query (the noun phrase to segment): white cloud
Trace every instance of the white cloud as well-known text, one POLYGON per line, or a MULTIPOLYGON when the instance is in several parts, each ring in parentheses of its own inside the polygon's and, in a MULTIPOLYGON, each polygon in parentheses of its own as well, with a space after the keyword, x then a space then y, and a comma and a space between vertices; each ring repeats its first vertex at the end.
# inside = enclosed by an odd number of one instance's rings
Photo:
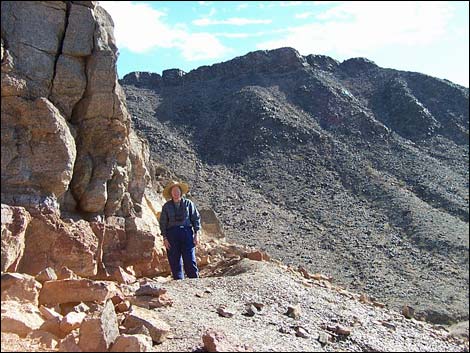
POLYGON ((282 7, 298 6, 303 4, 303 1, 281 1, 279 5, 282 7))
POLYGON ((281 7, 287 7, 303 5, 305 3, 302 1, 280 1, 282 2, 276 1, 266 1, 268 2, 260 3, 258 4, 258 8, 263 9, 269 9, 271 8, 280 6, 281 7))
POLYGON ((313 12, 302 12, 304 13, 295 14, 295 18, 302 19, 304 19, 312 16, 313 14, 313 12))
POLYGON ((389 45, 405 45, 412 46, 429 44, 443 36, 450 18, 450 12, 448 4, 440 2, 382 2, 378 3, 362 2, 347 2, 339 4, 316 16, 317 21, 309 24, 288 28, 287 34, 282 38, 264 42, 257 44, 258 49, 269 49, 287 46, 294 47, 304 55, 314 53, 335 53, 344 57, 359 56, 366 56, 373 51, 389 45))
POLYGON ((136 53, 143 53, 154 48, 175 48, 179 49, 183 57, 187 60, 216 59, 222 57, 228 53, 230 49, 226 47, 213 35, 209 33, 193 33, 187 30, 186 26, 170 25, 164 22, 165 13, 154 9, 147 4, 134 3, 130 1, 103 1, 99 4, 108 11, 112 17, 115 25, 114 31, 118 47, 127 49, 136 53))
POLYGON ((208 59, 215 59, 230 52, 231 50, 223 46, 218 39, 211 34, 205 33, 197 33, 193 34, 190 34, 181 42, 185 44, 181 46, 182 54, 185 59, 190 61, 208 59))
POLYGON ((246 3, 242 3, 244 4, 241 4, 236 7, 237 11, 241 11, 240 10, 248 8, 250 6, 246 3))
POLYGON ((341 3, 344 1, 314 1, 310 3, 313 5, 329 5, 334 4, 341 3))
POLYGON ((201 18, 193 21, 192 23, 195 25, 199 26, 220 25, 233 25, 240 26, 254 24, 269 24, 273 21, 268 19, 267 20, 257 19, 238 18, 234 17, 235 18, 231 18, 224 20, 220 20, 205 18, 201 18))
POLYGON ((275 30, 266 31, 250 32, 221 32, 217 32, 213 34, 218 37, 233 38, 246 38, 257 37, 276 34, 277 33, 285 33, 286 30, 282 29, 279 29, 275 30))
POLYGON ((213 3, 213 1, 198 1, 199 5, 204 6, 211 6, 213 3))
POLYGON ((270 1, 271 2, 267 2, 267 4, 262 3, 258 4, 258 8, 263 9, 267 9, 272 8, 279 5, 279 3, 278 2, 270 1))
POLYGON ((252 37, 255 35, 252 33, 232 33, 224 32, 220 32, 218 33, 214 33, 215 36, 225 38, 247 38, 252 37))
POLYGON ((211 9, 208 15, 206 16, 209 17, 210 17, 216 14, 216 12, 217 12, 215 8, 211 8, 211 9))

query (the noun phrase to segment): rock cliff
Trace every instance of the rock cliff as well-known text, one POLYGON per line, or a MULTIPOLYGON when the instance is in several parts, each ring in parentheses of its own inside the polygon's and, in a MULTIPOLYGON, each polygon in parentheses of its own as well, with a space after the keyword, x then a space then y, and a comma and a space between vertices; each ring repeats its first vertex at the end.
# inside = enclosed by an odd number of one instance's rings
POLYGON ((8 2, 2 2, 1 73, 1 94, 2 148, 1 157, 2 243, 9 244, 2 247, 2 271, 15 270, 35 274, 49 266, 59 271, 64 265, 82 276, 107 276, 120 266, 135 265, 139 274, 149 270, 162 253, 156 218, 148 206, 157 208, 163 200, 152 190, 151 167, 148 145, 134 134, 130 126, 130 117, 127 111, 124 94, 117 80, 116 66, 117 54, 111 17, 95 2, 8 2), (13 245, 4 233, 4 229, 11 236, 16 237, 17 243, 13 245))

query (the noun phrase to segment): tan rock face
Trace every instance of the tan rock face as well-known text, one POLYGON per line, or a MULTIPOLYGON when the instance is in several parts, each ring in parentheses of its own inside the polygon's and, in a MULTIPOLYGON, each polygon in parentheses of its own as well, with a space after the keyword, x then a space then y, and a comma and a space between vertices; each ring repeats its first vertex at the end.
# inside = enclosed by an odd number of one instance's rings
POLYGON ((200 213, 203 227, 206 234, 211 237, 216 238, 224 238, 224 233, 221 225, 215 213, 212 209, 199 209, 200 213))
POLYGON ((119 335, 118 323, 116 314, 112 302, 108 301, 102 311, 91 317, 87 317, 82 323, 80 327, 79 346, 82 351, 89 352, 104 352, 109 349, 119 335))
POLYGON ((32 206, 29 197, 17 198, 20 194, 52 197, 57 200, 62 209, 125 216, 141 212, 134 210, 134 204, 140 204, 149 179, 142 142, 136 136, 130 137, 130 117, 126 109, 124 95, 118 83, 116 70, 117 50, 113 33, 113 22, 105 10, 91 2, 8 2, 2 2, 2 189, 2 201, 15 205, 32 206))
POLYGON ((131 312, 127 316, 123 324, 127 329, 131 329, 137 327, 144 326, 148 329, 153 341, 157 343, 161 343, 166 339, 170 332, 170 326, 165 322, 161 320, 156 312, 143 308, 133 306, 131 312))
POLYGON ((93 281, 85 279, 69 279, 65 280, 61 280, 45 282, 39 296, 39 304, 44 305, 54 305, 64 303, 87 301, 102 302, 114 296, 119 291, 114 283, 102 281, 93 281))
POLYGON ((123 91, 117 81, 116 63, 117 55, 111 16, 94 2, 7 2, 2 2, 2 48, 1 163, 2 203, 24 207, 33 215, 29 227, 24 216, 24 227, 8 232, 10 225, 2 224, 2 270, 18 270, 35 275, 47 267, 59 271, 64 265, 82 278, 96 276, 98 265, 107 270, 118 267, 134 266, 137 275, 155 275, 168 267, 159 235, 158 222, 149 207, 149 199, 143 199, 151 180, 149 147, 131 129, 123 91), (107 232, 100 234, 98 226, 90 228, 90 223, 77 219, 97 217, 107 232), (74 221, 65 222, 59 218, 68 215, 74 221), (109 218, 109 225, 104 226, 102 216, 109 218), (8 245, 3 245, 3 238, 8 239, 8 245))
POLYGON ((66 17, 66 3, 59 2, 46 4, 37 2, 20 3, 16 2, 3 2, 2 7, 2 35, 4 42, 8 44, 7 50, 14 56, 14 73, 25 79, 31 97, 45 97, 49 95, 54 72, 55 55, 59 49, 64 32, 66 17))
POLYGON ((31 303, 36 306, 38 305, 39 292, 42 287, 40 283, 36 281, 33 277, 26 274, 14 273, 3 273, 1 276, 1 301, 10 300, 15 300, 19 302, 31 303))
POLYGON ((1 141, 2 145, 1 159, 2 187, 7 193, 26 194, 30 192, 37 195, 48 195, 53 194, 58 197, 65 193, 71 180, 76 151, 75 142, 66 121, 59 111, 48 99, 41 97, 32 101, 19 97, 13 96, 11 97, 2 97, 1 117, 2 129, 1 141))
POLYGON ((83 58, 79 58, 67 55, 61 55, 57 62, 56 70, 52 92, 51 101, 69 118, 72 114, 72 109, 81 98, 86 88, 85 61, 83 58))
POLYGON ((23 207, 12 207, 2 204, 1 207, 1 271, 3 272, 8 271, 15 272, 19 260, 23 255, 25 243, 25 231, 31 219, 30 215, 23 207))
POLYGON ((19 266, 19 270, 28 274, 35 275, 46 268, 51 267, 58 273, 64 265, 78 275, 85 277, 94 276, 97 272, 97 267, 96 252, 98 245, 98 240, 88 222, 81 220, 74 222, 67 223, 60 219, 58 213, 44 214, 36 212, 26 233, 25 248, 24 255, 19 266))
POLYGON ((29 303, 22 303, 15 300, 9 300, 1 302, 1 332, 12 332, 17 334, 21 337, 24 337, 32 331, 40 328, 44 321, 36 305, 29 303))
MULTIPOLYGON (((94 10, 96 24, 93 34, 94 45, 91 54, 87 59, 86 70, 87 83, 85 91, 82 97, 74 107, 71 119, 72 123, 77 127, 77 133, 79 137, 77 145, 77 162, 75 166, 71 187, 72 193, 80 209, 87 212, 104 212, 108 215, 114 215, 121 207, 121 203, 129 182, 128 176, 131 163, 129 159, 130 143, 129 139, 130 119, 124 104, 124 97, 117 83, 116 64, 117 55, 113 35, 112 21, 108 14, 97 6, 94 10)), ((88 9, 83 13, 88 18, 88 9)), ((85 45, 82 53, 86 52, 85 45)))

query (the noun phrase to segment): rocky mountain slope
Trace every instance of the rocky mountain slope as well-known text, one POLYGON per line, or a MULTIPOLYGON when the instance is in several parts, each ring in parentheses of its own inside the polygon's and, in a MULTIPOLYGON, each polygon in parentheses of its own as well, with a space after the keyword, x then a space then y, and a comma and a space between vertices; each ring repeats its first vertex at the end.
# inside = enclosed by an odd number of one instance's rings
POLYGON ((163 176, 170 170, 192 185, 192 195, 201 205, 213 208, 222 222, 228 240, 264 249, 276 259, 332 275, 338 282, 369 294, 397 309, 407 304, 415 308, 418 316, 434 322, 446 323, 468 319, 469 284, 468 279, 469 230, 468 225, 468 207, 469 97, 467 88, 421 74, 381 68, 366 59, 354 58, 340 63, 326 56, 314 55, 303 57, 290 47, 275 50, 253 52, 223 63, 202 67, 187 73, 174 69, 164 71, 162 76, 154 73, 131 73, 122 79, 134 125, 140 135, 148 139, 152 156, 162 167, 156 172, 163 176))

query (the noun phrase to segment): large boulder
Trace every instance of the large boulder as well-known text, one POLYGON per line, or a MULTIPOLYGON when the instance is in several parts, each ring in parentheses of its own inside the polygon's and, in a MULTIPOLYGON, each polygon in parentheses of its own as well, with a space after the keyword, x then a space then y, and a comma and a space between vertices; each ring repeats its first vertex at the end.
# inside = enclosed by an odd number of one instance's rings
POLYGON ((44 322, 44 320, 36 305, 28 302, 24 303, 14 300, 1 301, 1 332, 11 332, 15 333, 21 337, 25 337, 34 330, 38 330, 44 322))
POLYGON ((1 301, 11 300, 15 300, 19 302, 31 303, 36 306, 38 305, 39 292, 42 286, 39 282, 36 281, 34 277, 26 274, 14 273, 2 273, 1 278, 1 301))
POLYGON ((164 321, 162 321, 156 312, 143 308, 137 306, 133 306, 131 310, 122 324, 126 329, 130 329, 137 328, 144 326, 149 330, 150 335, 155 343, 160 343, 164 341, 170 333, 171 327, 164 321))
POLYGON ((101 312, 96 312, 91 316, 86 318, 82 323, 80 329, 79 344, 78 344, 81 350, 87 352, 106 352, 111 346, 119 335, 118 322, 112 301, 108 301, 101 312))
MULTIPOLYGON (((2 97, 1 115, 2 131, 1 138, 2 148, 1 157, 2 161, 1 168, 2 193, 14 195, 32 193, 38 195, 54 195, 59 198, 65 193, 72 178, 73 167, 75 162, 76 150, 75 142, 70 129, 64 117, 56 107, 46 97, 39 97, 33 100, 15 96, 2 97)), ((7 198, 7 202, 15 202, 7 198)))
POLYGON ((5 271, 15 272, 19 261, 23 255, 25 244, 25 235, 26 229, 31 219, 30 215, 23 207, 11 207, 2 203, 1 208, 1 272, 7 272, 5 271))
POLYGON ((60 217, 58 213, 51 213, 47 214, 39 212, 34 212, 31 223, 27 230, 26 235, 24 256, 22 258, 18 267, 19 271, 33 275, 37 274, 48 267, 52 267, 57 273, 65 266, 77 274, 83 277, 90 277, 96 275, 98 259, 97 260, 98 239, 87 221, 83 220, 65 222, 60 217))
POLYGON ((90 301, 101 303, 121 293, 115 284, 116 283, 104 281, 94 281, 86 279, 64 279, 66 280, 49 281, 44 283, 43 287, 39 295, 39 305, 53 305, 65 303, 83 302, 90 301))

